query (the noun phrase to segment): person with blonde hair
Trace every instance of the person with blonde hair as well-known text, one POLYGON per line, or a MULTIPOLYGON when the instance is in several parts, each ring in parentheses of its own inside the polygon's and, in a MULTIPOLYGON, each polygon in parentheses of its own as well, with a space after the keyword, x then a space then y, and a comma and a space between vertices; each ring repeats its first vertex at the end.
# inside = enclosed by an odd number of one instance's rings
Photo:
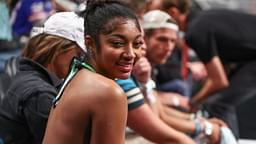
POLYGON ((86 51, 83 34, 83 19, 71 11, 64 13, 59 13, 55 14, 46 21, 43 27, 33 29, 32 36, 23 50, 22 56, 18 61, 18 73, 10 80, 12 80, 8 90, 1 102, 0 107, 0 140, 7 144, 11 143, 30 144, 41 143, 42 141, 52 102, 56 95, 62 83, 62 79, 64 79, 68 72, 69 66, 73 58, 82 56, 86 51))

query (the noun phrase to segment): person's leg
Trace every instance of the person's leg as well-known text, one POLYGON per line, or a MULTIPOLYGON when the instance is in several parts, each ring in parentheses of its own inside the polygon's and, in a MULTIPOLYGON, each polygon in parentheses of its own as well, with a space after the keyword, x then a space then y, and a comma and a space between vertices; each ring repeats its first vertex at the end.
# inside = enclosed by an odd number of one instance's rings
POLYGON ((255 125, 256 119, 255 111, 256 107, 256 97, 254 97, 247 100, 247 101, 238 106, 236 110, 237 110, 237 115, 239 128, 240 138, 247 139, 256 139, 256 123, 255 125))
POLYGON ((237 118, 235 106, 231 105, 233 104, 223 102, 222 99, 224 97, 230 97, 222 94, 224 93, 217 93, 219 94, 212 95, 206 102, 203 109, 207 111, 209 113, 209 117, 215 117, 220 119, 226 122, 227 124, 230 128, 234 134, 236 138, 239 138, 239 132, 237 118))
POLYGON ((191 90, 188 83, 186 81, 179 79, 174 79, 176 80, 172 80, 168 82, 157 86, 157 90, 167 92, 175 92, 181 94, 181 95, 190 97, 191 93, 191 90))
POLYGON ((256 74, 256 61, 248 63, 247 64, 240 68, 240 70, 234 75, 232 80, 234 80, 240 88, 241 89, 235 90, 232 94, 237 93, 239 94, 241 98, 235 103, 236 105, 237 116, 238 120, 240 137, 241 138, 256 139, 256 122, 255 124, 256 118, 255 112, 256 106, 256 74))

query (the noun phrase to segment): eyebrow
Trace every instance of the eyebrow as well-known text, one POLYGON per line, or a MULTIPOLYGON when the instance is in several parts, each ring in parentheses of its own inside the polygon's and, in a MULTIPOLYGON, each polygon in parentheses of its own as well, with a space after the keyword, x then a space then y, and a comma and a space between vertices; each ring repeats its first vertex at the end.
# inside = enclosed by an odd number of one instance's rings
MULTIPOLYGON (((127 40, 127 37, 123 36, 125 35, 117 34, 113 34, 109 35, 112 37, 116 37, 127 40)), ((137 38, 142 37, 142 34, 140 34, 136 36, 135 39, 139 39, 137 38)))
POLYGON ((110 34, 111 37, 117 37, 122 39, 126 39, 127 38, 123 35, 119 34, 110 34))
POLYGON ((143 36, 144 35, 141 34, 137 35, 135 39, 138 39, 139 37, 143 38, 143 36))

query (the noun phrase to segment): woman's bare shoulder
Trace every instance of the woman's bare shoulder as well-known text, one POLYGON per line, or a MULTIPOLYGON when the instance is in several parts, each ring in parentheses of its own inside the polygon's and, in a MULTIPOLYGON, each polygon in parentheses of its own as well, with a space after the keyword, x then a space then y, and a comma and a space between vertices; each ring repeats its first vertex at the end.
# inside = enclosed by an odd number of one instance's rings
POLYGON ((67 86, 64 92, 62 97, 59 102, 58 107, 60 107, 66 111, 68 111, 72 113, 72 111, 81 111, 78 113, 92 113, 99 112, 100 109, 104 109, 119 108, 126 105, 127 108, 127 99, 125 94, 121 88, 116 84, 114 80, 109 79, 101 75, 94 73, 91 72, 87 70, 80 70, 67 86))
POLYGON ((87 95, 93 95, 94 98, 102 97, 103 101, 106 97, 107 99, 116 98, 126 98, 124 93, 122 89, 116 83, 114 80, 110 79, 99 74, 95 73, 85 70, 81 70, 74 79, 73 85, 77 85, 77 89, 87 95))

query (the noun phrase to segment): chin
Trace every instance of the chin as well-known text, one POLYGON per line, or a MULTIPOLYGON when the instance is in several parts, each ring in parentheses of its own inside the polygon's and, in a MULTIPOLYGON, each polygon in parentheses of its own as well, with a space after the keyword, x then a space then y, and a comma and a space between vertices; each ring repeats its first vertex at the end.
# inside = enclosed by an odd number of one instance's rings
POLYGON ((165 64, 166 61, 158 61, 154 64, 159 65, 165 64))
POLYGON ((124 73, 116 75, 116 77, 114 78, 121 79, 128 79, 130 77, 131 73, 131 72, 127 73, 124 73))
POLYGON ((168 59, 164 59, 160 61, 159 62, 160 66, 161 64, 165 64, 167 60, 168 59))

